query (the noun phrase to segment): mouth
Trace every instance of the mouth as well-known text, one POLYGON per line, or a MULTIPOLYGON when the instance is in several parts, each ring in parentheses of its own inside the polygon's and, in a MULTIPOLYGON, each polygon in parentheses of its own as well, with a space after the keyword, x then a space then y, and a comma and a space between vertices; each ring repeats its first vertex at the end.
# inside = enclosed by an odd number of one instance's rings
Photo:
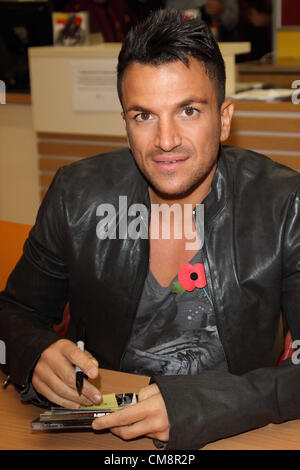
POLYGON ((164 169, 168 170, 168 171, 177 169, 178 168, 184 164, 188 159, 188 157, 186 156, 167 156, 169 157, 164 156, 164 157, 154 159, 153 161, 154 165, 163 170, 164 169))

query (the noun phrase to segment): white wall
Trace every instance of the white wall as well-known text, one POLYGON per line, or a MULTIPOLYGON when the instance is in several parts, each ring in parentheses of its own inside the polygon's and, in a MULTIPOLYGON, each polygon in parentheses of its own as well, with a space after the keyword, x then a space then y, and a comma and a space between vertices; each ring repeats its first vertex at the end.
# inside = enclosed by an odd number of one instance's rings
POLYGON ((28 224, 33 224, 39 205, 38 162, 38 158, 35 135, 33 127, 32 113, 32 109, 31 105, 25 104, 5 104, 0 106, 0 219, 3 220, 28 224))

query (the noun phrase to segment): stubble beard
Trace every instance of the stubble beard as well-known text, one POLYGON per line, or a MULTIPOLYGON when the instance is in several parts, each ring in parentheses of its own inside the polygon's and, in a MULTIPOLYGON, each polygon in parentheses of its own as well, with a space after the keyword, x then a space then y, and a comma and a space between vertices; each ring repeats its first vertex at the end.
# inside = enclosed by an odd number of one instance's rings
MULTIPOLYGON (((218 153, 216 150, 216 156, 209 161, 206 165, 198 169, 198 171, 189 177, 189 174, 183 182, 172 191, 171 189, 167 191, 165 189, 166 184, 159 184, 151 174, 146 171, 141 170, 144 176, 148 182, 150 187, 155 194, 160 198, 166 200, 179 200, 183 199, 187 197, 195 191, 207 178, 210 174, 216 164, 217 160, 218 153)), ((170 171, 170 173, 166 174, 167 182, 167 186, 172 189, 172 179, 177 178, 177 171, 181 172, 180 169, 176 171, 170 171)), ((189 157, 193 157, 193 152, 189 151, 189 153, 185 152, 189 157)))

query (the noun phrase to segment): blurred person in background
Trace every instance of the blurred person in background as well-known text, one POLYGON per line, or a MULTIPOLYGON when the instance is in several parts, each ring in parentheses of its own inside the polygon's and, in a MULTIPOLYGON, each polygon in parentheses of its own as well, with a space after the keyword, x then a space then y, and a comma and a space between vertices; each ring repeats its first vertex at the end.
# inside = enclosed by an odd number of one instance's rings
POLYGON ((238 23, 239 17, 239 13, 238 0, 166 0, 166 8, 175 8, 183 10, 198 9, 199 13, 212 30, 217 39, 222 40, 226 39, 228 35, 235 27, 238 23))
POLYGON ((206 4, 201 8, 202 16, 203 20, 212 28, 217 39, 223 41, 229 39, 230 41, 230 36, 237 25, 239 20, 239 9, 238 0, 207 0, 206 4))
POLYGON ((64 12, 71 12, 88 11, 90 16, 90 33, 101 33, 103 37, 104 42, 122 42, 129 29, 136 20, 136 18, 130 10, 125 0, 70 0, 64 7, 64 12))
POLYGON ((240 10, 240 18, 236 33, 235 40, 242 41, 249 41, 251 44, 251 53, 243 55, 237 57, 237 62, 253 60, 257 60, 261 58, 272 51, 272 17, 273 13, 272 4, 272 0, 239 0, 240 10))
POLYGON ((143 20, 147 17, 150 13, 160 9, 163 9, 165 6, 165 0, 127 0, 127 4, 129 9, 132 16, 132 17, 136 17, 138 21, 143 20))

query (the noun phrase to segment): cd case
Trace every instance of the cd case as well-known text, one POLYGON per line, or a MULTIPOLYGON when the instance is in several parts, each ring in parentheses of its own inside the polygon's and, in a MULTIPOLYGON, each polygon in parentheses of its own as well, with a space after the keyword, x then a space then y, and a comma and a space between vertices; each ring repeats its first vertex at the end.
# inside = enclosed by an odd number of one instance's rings
POLYGON ((82 406, 78 409, 72 410, 60 407, 53 407, 41 414, 38 418, 31 422, 31 430, 55 430, 80 429, 86 429, 91 428, 91 425, 94 419, 122 409, 133 404, 137 403, 137 395, 134 393, 124 393, 122 394, 111 394, 103 395, 102 404, 90 406, 82 406))

